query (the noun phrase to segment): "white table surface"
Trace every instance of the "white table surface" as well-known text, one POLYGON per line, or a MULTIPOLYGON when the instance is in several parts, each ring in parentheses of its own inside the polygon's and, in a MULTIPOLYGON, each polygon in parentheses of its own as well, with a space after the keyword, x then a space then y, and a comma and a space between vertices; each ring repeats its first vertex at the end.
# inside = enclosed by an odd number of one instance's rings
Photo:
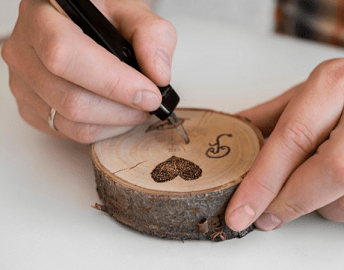
POLYGON ((0 0, 0 39, 5 37, 9 35, 11 32, 14 26, 17 19, 18 13, 18 9, 20 1, 21 0, 0 0))
MULTIPOLYGON (((0 204, 1 208, 0 223, 0 270, 33 269, 223 269, 344 269, 344 225, 325 220, 313 213, 300 218, 273 232, 255 231, 243 238, 218 243, 193 241, 184 242, 163 240, 143 235, 121 225, 105 214, 90 207, 98 200, 88 146, 59 140, 40 133, 23 122, 18 115, 15 101, 9 90, 7 66, 0 60, 0 204)), ((295 84, 305 79, 315 66, 326 59, 343 56, 344 51, 288 38, 256 36, 232 27, 214 22, 197 21, 181 17, 169 17, 179 33, 179 41, 174 60, 172 84, 181 96, 181 106, 210 108, 232 113, 273 97, 295 84)))

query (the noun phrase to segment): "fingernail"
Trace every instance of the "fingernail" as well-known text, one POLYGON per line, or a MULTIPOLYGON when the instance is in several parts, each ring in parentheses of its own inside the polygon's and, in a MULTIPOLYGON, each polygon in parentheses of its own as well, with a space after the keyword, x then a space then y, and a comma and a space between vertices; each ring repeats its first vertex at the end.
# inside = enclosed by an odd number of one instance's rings
POLYGON ((256 220, 255 224, 258 229, 265 231, 269 231, 274 229, 281 224, 281 220, 277 217, 274 215, 270 213, 264 213, 256 220))
POLYGON ((241 231, 245 229, 250 225, 251 225, 252 221, 256 214, 252 207, 250 205, 246 204, 246 205, 240 207, 235 210, 229 215, 228 222, 230 224, 230 228, 235 231, 241 231))
POLYGON ((156 67, 160 70, 164 77, 166 77, 169 81, 171 78, 171 58, 169 54, 163 50, 162 49, 158 49, 155 54, 155 63, 156 67))
POLYGON ((153 111, 157 109, 160 105, 160 101, 157 95, 152 92, 145 90, 140 91, 136 92, 133 98, 133 104, 139 107, 144 110, 149 111, 153 111))

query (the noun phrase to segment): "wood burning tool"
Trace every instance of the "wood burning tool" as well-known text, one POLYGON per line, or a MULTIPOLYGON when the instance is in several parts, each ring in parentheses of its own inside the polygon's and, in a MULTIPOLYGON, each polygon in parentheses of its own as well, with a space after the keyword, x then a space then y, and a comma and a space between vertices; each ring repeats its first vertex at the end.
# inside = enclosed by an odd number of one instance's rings
MULTIPOLYGON (((133 47, 89 0, 50 0, 50 3, 61 13, 69 18, 81 28, 83 32, 122 61, 141 72, 134 53, 133 47)), ((162 96, 162 103, 158 109, 149 113, 156 115, 159 119, 164 120, 168 119, 170 123, 174 126, 176 130, 187 144, 190 140, 184 127, 174 112, 173 112, 179 102, 180 98, 170 84, 164 87, 158 87, 162 96), (180 125, 181 130, 177 129, 180 125)))

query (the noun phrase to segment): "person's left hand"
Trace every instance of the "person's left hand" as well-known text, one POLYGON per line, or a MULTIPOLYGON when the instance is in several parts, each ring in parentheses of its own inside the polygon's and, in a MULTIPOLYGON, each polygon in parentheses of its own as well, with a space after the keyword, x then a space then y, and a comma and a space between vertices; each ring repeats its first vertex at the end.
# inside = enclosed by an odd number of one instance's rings
POLYGON ((333 59, 322 63, 315 69, 304 83, 297 86, 271 101, 240 113, 240 115, 248 118, 262 130, 264 136, 269 137, 266 143, 258 155, 249 172, 238 188, 227 206, 225 218, 227 226, 236 231, 244 230, 253 223, 261 230, 268 231, 279 227, 301 216, 316 210, 325 218, 338 222, 344 222, 344 118, 343 114, 344 98, 344 59, 333 59))

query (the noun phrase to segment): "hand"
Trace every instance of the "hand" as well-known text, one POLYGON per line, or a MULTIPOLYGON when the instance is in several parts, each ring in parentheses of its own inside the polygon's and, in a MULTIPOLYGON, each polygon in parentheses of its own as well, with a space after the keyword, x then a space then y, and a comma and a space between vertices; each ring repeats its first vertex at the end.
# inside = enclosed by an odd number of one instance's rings
POLYGON ((259 229, 267 231, 277 228, 303 215, 316 210, 323 216, 328 219, 339 222, 344 222, 344 118, 343 114, 344 96, 344 59, 333 59, 325 62, 317 66, 306 81, 273 100, 238 114, 248 118, 260 128, 265 136, 270 136, 252 166, 249 172, 238 188, 229 203, 226 210, 226 224, 234 230, 240 231, 246 228, 254 222, 259 229))
POLYGON ((176 43, 176 34, 173 26, 152 12, 147 5, 138 0, 94 0, 93 2, 133 46, 139 65, 145 76, 119 60, 84 34, 78 26, 62 15, 46 0, 22 0, 19 11, 19 17, 12 35, 3 46, 2 55, 9 68, 11 90, 16 99, 21 117, 35 128, 49 134, 63 138, 68 138, 83 143, 90 143, 120 134, 148 119, 148 111, 153 111, 161 105, 161 95, 156 85, 163 86, 169 84, 171 75, 171 62, 176 43), (58 131, 51 129, 48 124, 48 118, 51 108, 56 109, 55 125, 58 131))

